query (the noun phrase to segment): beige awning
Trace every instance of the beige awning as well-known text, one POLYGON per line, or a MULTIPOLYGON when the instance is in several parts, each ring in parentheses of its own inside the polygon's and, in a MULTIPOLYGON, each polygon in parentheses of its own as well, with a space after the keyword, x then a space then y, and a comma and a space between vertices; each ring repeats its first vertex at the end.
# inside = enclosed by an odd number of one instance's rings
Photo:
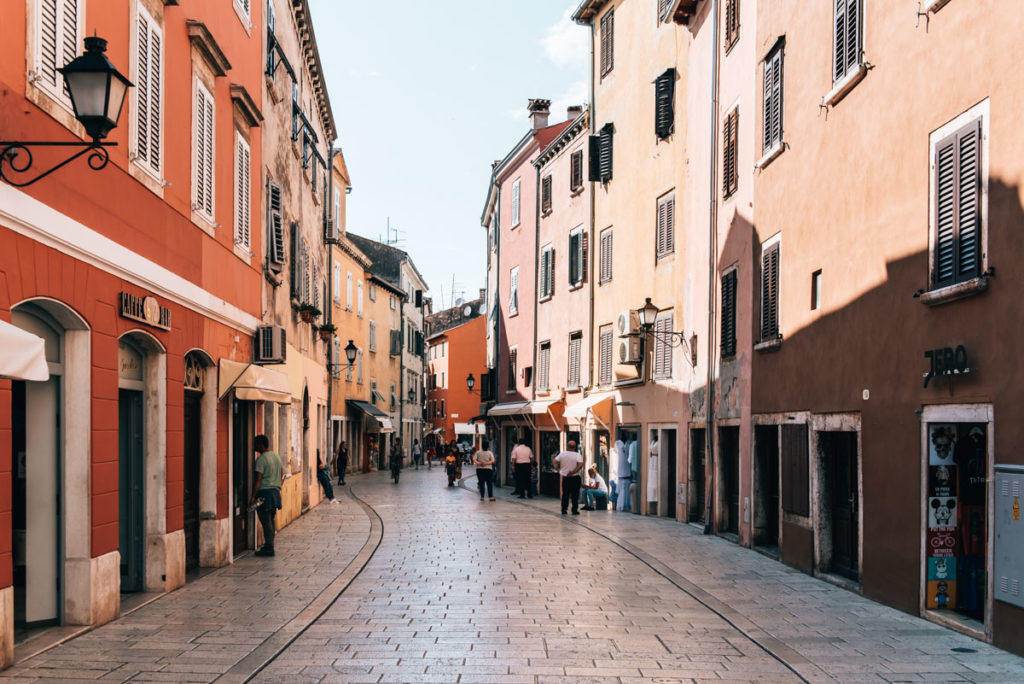
POLYGON ((390 418, 386 417, 380 417, 374 416, 374 418, 378 424, 378 428, 377 432, 384 433, 390 433, 395 431, 393 424, 390 418))
POLYGON ((219 370, 219 398, 223 398, 229 391, 234 390, 236 398, 243 400, 268 401, 283 404, 291 404, 288 375, 257 365, 221 359, 219 370))
POLYGON ((606 401, 610 401, 615 397, 614 393, 594 393, 577 402, 566 408, 563 415, 568 418, 584 419, 589 409, 594 408, 606 401))
POLYGON ((553 399, 537 400, 528 402, 527 406, 523 409, 522 413, 527 414, 542 414, 547 412, 552 405, 562 401, 561 397, 553 399))
POLYGON ((49 379, 49 374, 43 339, 10 323, 0 321, 0 371, 0 377, 16 380, 37 381, 45 381, 49 379))
POLYGON ((496 405, 487 410, 487 416, 501 416, 522 415, 530 402, 526 401, 520 402, 513 402, 496 405))
POLYGON ((481 424, 464 423, 456 422, 453 427, 455 435, 465 434, 476 435, 481 434, 485 434, 485 426, 481 424))

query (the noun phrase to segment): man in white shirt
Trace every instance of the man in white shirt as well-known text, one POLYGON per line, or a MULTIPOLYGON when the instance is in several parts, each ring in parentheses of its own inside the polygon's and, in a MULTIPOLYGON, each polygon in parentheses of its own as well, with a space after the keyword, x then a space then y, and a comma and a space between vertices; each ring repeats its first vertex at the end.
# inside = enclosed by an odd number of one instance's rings
POLYGON ((531 465, 534 460, 533 452, 527 444, 527 440, 524 436, 513 449, 511 453, 511 459, 514 470, 515 490, 514 494, 521 498, 533 498, 530 488, 531 465))
POLYGON ((584 461, 580 453, 576 451, 576 442, 569 440, 568 448, 553 459, 559 470, 561 477, 561 514, 565 516, 571 499, 573 515, 579 515, 579 496, 582 482, 580 474, 582 470, 584 461))
POLYGON ((598 472, 596 467, 592 465, 588 470, 588 477, 587 481, 583 486, 582 496, 583 502, 582 510, 595 510, 595 502, 598 494, 604 494, 607 498, 608 488, 606 482, 598 472))

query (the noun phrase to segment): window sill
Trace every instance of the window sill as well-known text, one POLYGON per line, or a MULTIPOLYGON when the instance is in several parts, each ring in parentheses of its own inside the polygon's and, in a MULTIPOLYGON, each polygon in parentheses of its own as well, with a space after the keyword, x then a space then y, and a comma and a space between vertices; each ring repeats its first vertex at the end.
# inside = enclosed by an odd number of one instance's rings
POLYGON ((778 337, 760 342, 754 345, 754 350, 760 353, 770 353, 778 351, 782 345, 783 339, 780 333, 778 337))
POLYGON ((832 107, 845 97, 864 77, 867 73, 867 67, 862 61, 854 72, 849 73, 834 85, 833 89, 827 93, 823 99, 825 105, 832 107))
POLYGON ((235 243, 233 249, 235 255, 247 264, 251 265, 251 261, 253 256, 252 252, 248 248, 241 244, 235 243))
POLYGON ((760 159, 755 164, 755 169, 762 169, 767 166, 779 156, 784 150, 786 146, 784 141, 776 144, 760 159))
POLYGON ((609 278, 600 280, 599 281, 598 285, 601 286, 608 284, 612 282, 612 278, 609 278))
POLYGON ((935 306, 983 293, 987 290, 989 277, 983 275, 967 281, 929 291, 920 295, 920 301, 927 306, 935 306))
POLYGON ((656 255, 656 265, 660 264, 671 259, 675 255, 674 251, 670 252, 664 254, 656 255))
POLYGON ((570 192, 570 198, 576 197, 582 194, 584 190, 584 186, 582 185, 576 188, 572 188, 570 192))
POLYGON ((570 283, 569 290, 571 292, 576 291, 582 289, 585 283, 585 281, 580 281, 579 283, 571 284, 570 283))
POLYGON ((508 317, 510 318, 518 316, 518 310, 514 310, 509 312, 508 317))
POLYGON ((565 388, 566 393, 577 393, 582 392, 583 388, 580 384, 575 386, 571 386, 565 388))
POLYGON ((544 303, 550 301, 553 297, 553 295, 545 295, 538 299, 538 303, 544 303))
POLYGON ((541 212, 541 218, 545 218, 549 216, 553 213, 553 210, 549 209, 541 212))
POLYGON ((509 230, 512 230, 517 228, 520 224, 520 222, 516 222, 516 223, 509 226, 509 230))
POLYGON ((926 0, 922 8, 922 12, 936 12, 947 4, 950 0, 926 0))

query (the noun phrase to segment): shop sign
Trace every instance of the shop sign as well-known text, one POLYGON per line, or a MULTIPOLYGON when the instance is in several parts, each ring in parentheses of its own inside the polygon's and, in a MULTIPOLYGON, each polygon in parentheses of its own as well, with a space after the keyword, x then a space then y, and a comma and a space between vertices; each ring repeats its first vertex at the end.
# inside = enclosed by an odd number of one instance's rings
POLYGON ((929 371, 923 375, 924 379, 924 387, 927 388, 930 381, 934 378, 940 376, 950 377, 960 375, 968 374, 972 371, 969 366, 968 353, 963 344, 956 347, 947 347, 924 351, 924 355, 930 362, 929 371))
POLYGON ((164 330, 171 330, 170 311, 167 307, 161 307, 155 297, 149 296, 143 297, 126 292, 120 292, 120 312, 122 317, 164 330))

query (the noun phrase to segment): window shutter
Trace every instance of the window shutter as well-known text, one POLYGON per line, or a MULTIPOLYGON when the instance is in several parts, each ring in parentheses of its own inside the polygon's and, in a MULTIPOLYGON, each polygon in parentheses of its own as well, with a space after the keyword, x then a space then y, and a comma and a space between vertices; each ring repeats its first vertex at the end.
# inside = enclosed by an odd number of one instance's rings
POLYGON ((603 183, 609 182, 612 178, 613 166, 613 140, 614 128, 613 124, 609 123, 604 125, 600 131, 599 138, 598 164, 599 180, 603 183))
POLYGON ((284 264, 285 260, 283 226, 281 186, 270 181, 269 195, 270 229, 269 243, 271 248, 271 262, 275 264, 284 264))
POLYGON ((569 266, 568 281, 571 286, 576 285, 580 280, 580 264, 579 260, 581 233, 578 232, 569 234, 569 246, 568 250, 569 258, 569 266))
POLYGON ((761 341, 767 341, 779 338, 778 313, 779 248, 778 243, 765 250, 762 259, 762 286, 761 341))
POLYGON ((602 78, 610 72, 614 67, 614 10, 610 9, 600 20, 600 30, 601 36, 600 40, 601 48, 600 61, 602 78))
POLYGON ((834 49, 834 81, 838 81, 854 70, 860 63, 860 0, 835 0, 835 12, 833 41, 834 49))
POLYGON ((550 252, 547 248, 541 251, 540 282, 540 293, 542 299, 549 295, 548 285, 550 273, 550 252))
POLYGON ((509 354, 509 363, 507 383, 507 388, 514 391, 516 389, 517 379, 517 349, 510 349, 509 354))
POLYGON ((61 35, 63 31, 63 24, 60 11, 61 2, 57 0, 43 0, 40 4, 40 17, 37 73, 41 83, 54 92, 58 92, 58 75, 57 68, 64 63, 58 64, 59 54, 59 48, 63 43, 61 35))
POLYGON ((580 378, 581 350, 582 336, 578 334, 574 334, 570 337, 569 344, 569 365, 567 383, 569 388, 576 388, 580 386, 580 378))
POLYGON ((958 283, 978 276, 981 271, 981 220, 980 216, 981 172, 981 119, 972 122, 938 144, 936 148, 936 223, 933 286, 943 286, 958 283))
POLYGON ((663 139, 672 134, 674 127, 674 92, 676 76, 675 69, 670 68, 655 80, 655 131, 658 138, 663 139))
POLYGON ((587 278, 588 267, 589 240, 587 231, 582 231, 580 234, 580 250, 579 263, 580 261, 579 283, 585 282, 587 278))
POLYGON ((766 153, 782 141, 782 46, 778 46, 765 62, 764 83, 764 134, 763 149, 766 153))
POLYGON ((578 150, 572 153, 571 158, 571 190, 575 191, 583 185, 583 150, 578 150))
POLYGON ((599 269, 599 280, 601 283, 608 282, 612 279, 612 229, 607 229, 601 233, 600 240, 599 269))
POLYGON ((311 258, 311 267, 310 284, 312 291, 312 302, 314 307, 319 308, 320 304, 319 295, 318 266, 311 258))
POLYGON ((136 153, 139 161, 148 163, 150 138, 149 128, 150 118, 150 100, 151 92, 150 81, 151 73, 149 61, 150 57, 150 21, 140 5, 138 9, 137 28, 137 45, 135 87, 134 91, 136 108, 135 112, 136 134, 136 153))
POLYGON ((606 385, 611 384, 612 380, 612 331, 610 326, 603 329, 600 333, 600 343, 599 352, 600 356, 599 367, 599 384, 606 385))
POLYGON ((203 85, 197 81, 196 99, 196 209, 209 217, 213 218, 213 212, 214 136, 214 102, 212 97, 203 85))
POLYGON ((737 166, 738 144, 738 108, 731 111, 726 118, 723 127, 723 197, 730 197, 738 187, 738 170, 737 166))
POLYGON ((512 199, 511 197, 512 205, 512 220, 511 225, 514 226, 519 224, 520 220, 520 181, 516 180, 513 184, 512 189, 512 199))
POLYGON ((588 158, 589 162, 588 169, 588 180, 592 182, 601 182, 600 161, 600 156, 601 136, 588 136, 588 158))
POLYGON ((955 264, 956 182, 956 139, 954 135, 939 145, 936 150, 936 197, 937 201, 935 250, 933 284, 939 286, 953 284, 956 270, 955 264))
POLYGON ((725 42, 726 50, 729 50, 738 41, 739 33, 738 8, 739 0, 727 0, 725 15, 725 23, 726 37, 725 42))
POLYGON ((555 251, 553 247, 549 249, 549 269, 547 287, 548 296, 553 296, 555 289, 555 251))
POLYGON ((551 175, 547 175, 542 180, 541 194, 542 196, 542 212, 550 212, 552 209, 552 179, 551 175))
POLYGON ((510 281, 510 295, 509 306, 510 312, 516 312, 518 309, 518 293, 519 277, 518 268, 511 270, 510 281))
POLYGON ((656 258, 662 258, 674 252, 674 195, 670 195, 659 200, 657 209, 656 244, 656 258))
POLYGON ((736 303, 737 271, 733 270, 722 276, 721 293, 722 300, 721 311, 721 356, 725 358, 734 356, 736 352, 736 303))
POLYGON ((235 205, 235 243, 248 249, 250 248, 250 205, 251 180, 250 173, 250 152, 249 145, 240 134, 236 134, 236 182, 235 205))

